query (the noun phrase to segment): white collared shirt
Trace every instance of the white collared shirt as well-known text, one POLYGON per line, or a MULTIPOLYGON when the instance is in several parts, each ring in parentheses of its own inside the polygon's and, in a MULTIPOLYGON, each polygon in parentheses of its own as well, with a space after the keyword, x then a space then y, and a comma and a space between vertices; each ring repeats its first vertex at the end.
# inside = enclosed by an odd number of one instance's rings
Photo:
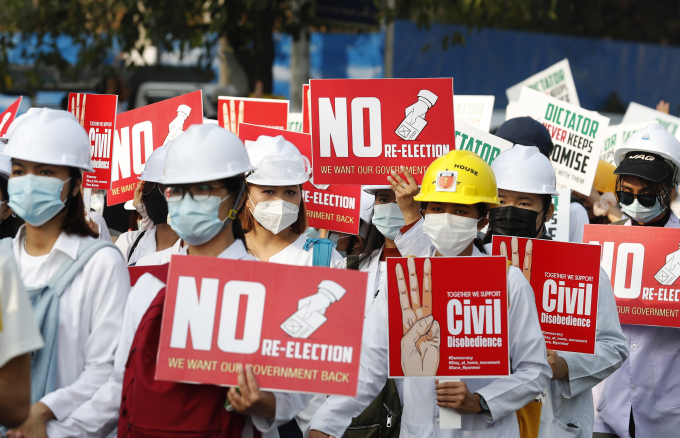
POLYGON ((129 231, 120 235, 115 244, 121 251, 128 265, 135 263, 140 259, 145 256, 156 252, 156 229, 155 226, 148 230, 143 230, 129 231), (144 233, 132 254, 129 253, 132 247, 142 233, 144 233))
POLYGON ((162 265, 170 262, 170 259, 172 255, 180 254, 186 254, 186 250, 182 253, 183 245, 182 239, 178 239, 176 243, 171 247, 161 251, 157 251, 146 255, 138 259, 135 266, 141 266, 162 265))
MULTIPOLYGON (((628 437, 629 420, 632 407, 637 437, 667 438, 677 436, 680 430, 680 372, 680 328, 622 324, 622 330, 627 339, 629 351, 629 357, 618 370, 593 389, 595 412, 594 432, 613 433, 621 437, 628 437)), ((672 212, 664 228, 680 228, 678 217, 672 212)), ((624 225, 631 226, 630 218, 624 225)))
MULTIPOLYGON (((89 400, 101 385, 107 381, 113 369, 113 361, 130 284, 128 271, 119 251, 113 248, 103 248, 93 255, 81 271, 64 291, 59 300, 59 333, 57 339, 57 365, 56 390, 42 398, 41 402, 48 406, 57 419, 48 422, 48 435, 52 438, 66 435, 53 432, 52 427, 60 422, 79 417, 74 413, 78 407, 89 400)), ((44 285, 59 268, 63 262, 69 258, 75 259, 81 244, 94 238, 83 237, 61 233, 45 261, 36 269, 32 269, 29 278, 27 271, 22 271, 21 254, 25 236, 25 227, 21 227, 13 242, 13 250, 24 283, 32 285, 44 285)))
MULTIPOLYGON (((143 274, 130 292, 125 308, 120 339, 116 352, 114 370, 108 379, 88 402, 77 409, 78 418, 69 419, 51 430, 48 427, 48 435, 52 438, 56 436, 81 437, 95 437, 106 436, 117 427, 122 393, 122 385, 128 356, 137 328, 148 308, 165 284, 150 274, 143 274)), ((276 392, 276 414, 274 420, 249 416, 241 438, 253 438, 253 422, 262 433, 263 438, 278 438, 278 427, 292 419, 299 410, 303 409, 310 399, 311 395, 276 392)), ((248 254, 241 240, 237 240, 217 257, 225 259, 257 261, 254 257, 248 254)), ((187 255, 187 246, 178 252, 187 255)))
MULTIPOLYGON (((406 438, 482 438, 487 437, 502 438, 519 437, 519 429, 515 411, 531 401, 548 384, 552 373, 547 361, 545 344, 538 320, 533 293, 529 284, 517 268, 510 267, 507 276, 510 305, 508 316, 509 324, 509 344, 513 374, 499 379, 463 379, 472 393, 476 392, 483 396, 489 407, 493 421, 482 415, 462 415, 462 429, 439 429, 439 409, 436 405, 434 378, 404 378, 404 403, 400 434, 406 438)), ((357 397, 330 396, 311 422, 311 428, 337 437, 342 436, 353 418, 362 412, 373 400, 382 389, 387 379, 387 347, 388 343, 387 322, 387 301, 385 293, 379 293, 365 320, 361 353, 361 364, 357 397)), ((415 234, 418 241, 409 250, 419 247, 422 252, 411 255, 424 256, 430 255, 434 248, 430 245, 425 245, 419 234, 415 234)), ((395 240, 401 253, 410 253, 395 240)), ((472 256, 484 255, 474 247, 472 256)))

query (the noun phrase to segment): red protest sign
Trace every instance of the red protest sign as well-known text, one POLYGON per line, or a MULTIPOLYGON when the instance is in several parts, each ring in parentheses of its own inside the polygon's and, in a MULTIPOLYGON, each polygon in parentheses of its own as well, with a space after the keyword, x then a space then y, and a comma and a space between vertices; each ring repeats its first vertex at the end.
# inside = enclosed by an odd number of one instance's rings
MULTIPOLYGON (((303 198, 307 212, 307 218, 310 227, 352 234, 359 234, 361 186, 325 185, 316 185, 312 182, 305 182, 303 186, 303 198)), ((260 135, 275 136, 281 135, 296 146, 302 154, 312 161, 311 152, 311 136, 307 134, 275 129, 243 123, 240 125, 239 136, 246 146, 257 139, 260 135)))
POLYGON ((508 336, 508 311, 506 261, 504 257, 447 257, 417 258, 387 258, 389 346, 389 377, 417 376, 462 377, 498 377, 510 375, 508 336))
POLYGON ((317 183, 330 184, 387 184, 387 175, 401 166, 407 167, 419 184, 426 169, 433 160, 455 149, 455 138, 453 100, 453 79, 342 79, 310 80, 312 119, 313 167, 317 183))
POLYGON ((113 135, 116 124, 117 102, 117 95, 90 94, 78 93, 69 93, 68 104, 68 111, 73 114, 88 133, 91 147, 91 165, 95 172, 84 172, 82 184, 83 188, 109 189, 111 185, 111 152, 113 141, 113 135))
POLYGON ((133 199, 136 187, 147 160, 155 149, 175 139, 191 125, 203 123, 202 91, 197 91, 122 113, 117 116, 112 155, 111 188, 107 194, 107 205, 113 205, 133 199))
POLYGON ((218 99, 218 124, 228 130, 239 136, 239 124, 246 123, 280 129, 285 130, 288 126, 288 118, 289 100, 284 100, 234 97, 220 96, 218 99))
POLYGON ((10 125, 15 119, 20 105, 22 100, 22 95, 13 103, 7 108, 4 112, 0 113, 0 137, 5 135, 10 125))
POLYGON ((303 133, 311 133, 311 95, 309 91, 309 84, 303 84, 303 97, 302 95, 303 108, 302 115, 303 113, 303 133))
POLYGON ((673 327, 680 327, 680 320, 678 316, 680 309, 680 286, 677 280, 680 275, 680 252, 678 248, 680 241, 680 229, 630 226, 585 225, 583 242, 602 245, 601 266, 610 277, 618 309, 620 323, 626 324, 673 327))
POLYGON ((553 350, 579 353, 594 354, 596 342, 596 326, 599 288, 600 258, 600 246, 495 235, 492 242, 492 255, 510 255, 512 264, 522 270, 533 289, 540 322, 547 348, 553 350))
POLYGON ((186 382, 236 386, 238 364, 252 364, 260 388, 270 390, 333 394, 355 396, 357 391, 367 274, 361 272, 315 267, 306 267, 205 257, 173 255, 170 264, 157 363, 156 379, 186 382))

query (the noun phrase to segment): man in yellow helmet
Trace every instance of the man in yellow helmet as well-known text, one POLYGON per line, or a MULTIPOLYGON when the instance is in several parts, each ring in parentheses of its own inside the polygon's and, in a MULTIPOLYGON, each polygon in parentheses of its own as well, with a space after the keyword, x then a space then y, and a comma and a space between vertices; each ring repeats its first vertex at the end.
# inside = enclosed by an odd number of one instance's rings
MULTIPOLYGON (((498 379, 471 379, 458 382, 439 382, 432 378, 404 379, 403 406, 400 436, 407 438, 502 437, 519 437, 519 426, 515 411, 530 402, 549 383, 551 372, 546 357, 545 343, 540 329, 532 289, 518 268, 510 267, 507 274, 510 307, 508 311, 509 329, 509 345, 512 375, 498 379), (457 410, 462 416, 462 429, 439 429, 439 407, 457 410)), ((414 201, 423 203, 424 218, 422 227, 432 243, 416 256, 483 256, 475 241, 478 230, 485 226, 488 206, 499 204, 495 177, 489 166, 475 154, 469 151, 454 151, 432 162, 424 176, 420 192, 414 201)), ((343 435, 352 418, 362 411, 375 397, 384 385, 387 377, 387 297, 381 292, 375 300, 365 322, 358 393, 356 398, 335 396, 329 398, 312 420, 310 438, 339 437, 343 435)))

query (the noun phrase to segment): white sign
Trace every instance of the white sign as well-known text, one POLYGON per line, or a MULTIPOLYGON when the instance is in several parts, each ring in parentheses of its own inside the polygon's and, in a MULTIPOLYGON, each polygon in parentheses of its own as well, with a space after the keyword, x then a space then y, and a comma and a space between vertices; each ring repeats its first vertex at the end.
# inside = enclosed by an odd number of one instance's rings
POLYGON ((302 133, 303 131, 303 117, 302 113, 288 113, 288 130, 290 131, 302 133))
POLYGON ((639 104, 631 101, 621 123, 623 124, 630 123, 639 123, 648 124, 652 122, 657 122, 666 128, 666 130, 680 140, 680 118, 673 116, 639 104))
POLYGON ((546 229, 554 241, 569 242, 570 222, 571 189, 567 188, 558 188, 559 195, 557 196, 553 195, 552 199, 555 209, 552 219, 546 224, 546 229))
POLYGON ((456 150, 469 150, 476 153, 486 162, 490 165, 499 154, 512 147, 512 143, 487 132, 469 125, 456 121, 455 125, 456 131, 456 150))
POLYGON ((554 167, 558 183, 589 197, 595 176, 601 151, 606 137, 609 118, 602 116, 596 112, 589 111, 575 105, 554 98, 528 88, 524 86, 519 101, 519 111, 522 116, 529 116, 542 123, 550 132, 554 146, 553 152, 550 158, 554 167))
POLYGON ((463 123, 487 132, 490 130, 491 120, 494 106, 495 96, 477 95, 454 95, 454 120, 457 127, 459 123, 463 123))
POLYGON ((600 159, 609 163, 614 164, 614 152, 615 148, 621 147, 633 133, 646 127, 649 123, 631 123, 609 126, 607 130, 607 134, 601 154, 600 159))
POLYGON ((542 93, 563 101, 579 106, 580 104, 569 63, 568 59, 564 59, 550 67, 511 87, 506 90, 507 97, 510 102, 519 100, 522 91, 522 87, 528 87, 542 93))

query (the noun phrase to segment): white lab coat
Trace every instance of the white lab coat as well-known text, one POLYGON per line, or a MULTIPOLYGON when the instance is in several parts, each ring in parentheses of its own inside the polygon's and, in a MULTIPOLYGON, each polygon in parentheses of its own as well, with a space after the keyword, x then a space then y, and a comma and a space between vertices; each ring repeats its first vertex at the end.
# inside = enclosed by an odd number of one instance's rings
MULTIPOLYGON (((149 273, 141 276, 129 295, 125 308, 120 339, 116 353, 114 370, 108 379, 88 402, 78 408, 78 418, 86 421, 68 421, 61 425, 62 436, 77 437, 105 437, 117 426, 125 367, 129 353, 137 328, 148 308, 165 284, 149 273)), ((253 438, 253 425, 262 432, 263 438, 278 438, 278 427, 292 419, 298 411, 302 410, 311 399, 311 395, 276 392, 276 416, 271 419, 249 416, 241 438, 253 438)), ((257 260, 246 252, 242 241, 237 240, 217 257, 222 258, 240 260, 257 260)), ((186 247, 181 253, 186 254, 186 247)))
MULTIPOLYGON (((404 405, 400 432, 402 437, 413 438, 449 437, 476 438, 492 437, 499 438, 519 436, 519 428, 515 412, 533 399, 548 383, 552 374, 546 358, 545 342, 540 328, 532 290, 518 269, 511 267, 507 273, 510 305, 509 314, 509 347, 513 374, 500 379, 463 379, 470 390, 483 396, 489 406, 492 420, 483 415, 465 415, 462 419, 462 429, 439 429, 439 411, 436 402, 434 378, 404 379, 404 405)), ((331 396, 314 417, 311 428, 339 437, 343 435, 351 420, 366 408, 383 387, 387 378, 387 301, 385 293, 379 293, 365 321, 361 358, 358 394, 356 398, 336 396, 331 396)), ((428 255, 434 253, 430 246, 426 252, 413 255, 428 255)), ((475 248, 472 255, 477 256, 483 255, 475 248)), ((400 253, 405 254, 400 246, 400 253)))
MULTIPOLYGON (((59 300, 59 332, 57 340, 57 367, 56 390, 42 398, 41 402, 48 406, 57 419, 47 422, 47 435, 52 438, 72 436, 62 426, 70 421, 88 422, 77 409, 90 401, 96 392, 107 380, 113 371, 114 357, 130 283, 127 268, 119 251, 113 248, 103 248, 95 254, 65 290, 59 300)), ((94 238, 71 235, 61 232, 44 264, 38 269, 37 278, 21 278, 26 283, 32 286, 44 284, 67 258, 75 258, 81 244, 94 238)), ((22 226, 13 241, 14 256, 21 273, 21 252, 26 228, 22 226)))
MULTIPOLYGON (((621 438, 628 437, 629 420, 632 407, 637 437, 671 438, 680 435, 680 372, 680 328, 633 325, 623 324, 622 328, 629 348, 629 357, 619 369, 593 389, 595 409, 594 432, 615 433, 621 438)), ((676 214, 672 213, 664 228, 680 228, 680 223, 676 214)), ((632 226, 629 219, 624 225, 632 226)))
POLYGON ((170 262, 172 255, 176 255, 182 253, 183 247, 183 243, 182 239, 178 239, 176 243, 171 247, 161 251, 157 251, 146 255, 138 259, 135 266, 139 266, 162 265, 170 262))
POLYGON ((135 263, 141 258, 145 256, 156 252, 156 229, 155 226, 148 230, 138 230, 126 232, 120 235, 115 244, 121 251, 128 265, 135 263), (132 254, 129 253, 132 247, 142 233, 144 233, 132 254))
POLYGON ((569 372, 569 380, 551 381, 541 413, 541 421, 538 438, 591 438, 593 433, 593 398, 591 389, 621 367, 628 356, 628 345, 619 322, 618 313, 610 280, 605 271, 600 269, 595 355, 561 352, 557 353, 567 361, 569 372), (572 423, 576 428, 566 426, 572 423))
MULTIPOLYGON (((380 262, 380 256, 383 249, 377 249, 372 254, 369 263, 359 268, 360 272, 367 272, 368 276, 365 311, 364 315, 367 316, 371 306, 372 306, 374 299, 378 292, 381 279, 381 276, 385 274, 386 270, 386 262, 380 262)), ((345 258, 335 267, 339 269, 347 269, 347 258, 345 258)))
POLYGON ((577 202, 570 202, 570 213, 569 236, 569 242, 582 243, 585 225, 590 223, 589 220, 588 213, 584 206, 577 202))

